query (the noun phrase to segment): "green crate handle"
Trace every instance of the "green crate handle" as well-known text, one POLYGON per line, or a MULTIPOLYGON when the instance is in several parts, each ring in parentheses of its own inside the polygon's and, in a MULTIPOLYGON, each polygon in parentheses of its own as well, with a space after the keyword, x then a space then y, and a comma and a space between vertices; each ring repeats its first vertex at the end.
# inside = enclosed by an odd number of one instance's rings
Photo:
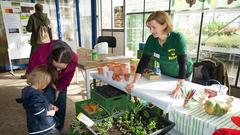
POLYGON ((118 97, 112 100, 118 100, 122 98, 120 97, 118 97))

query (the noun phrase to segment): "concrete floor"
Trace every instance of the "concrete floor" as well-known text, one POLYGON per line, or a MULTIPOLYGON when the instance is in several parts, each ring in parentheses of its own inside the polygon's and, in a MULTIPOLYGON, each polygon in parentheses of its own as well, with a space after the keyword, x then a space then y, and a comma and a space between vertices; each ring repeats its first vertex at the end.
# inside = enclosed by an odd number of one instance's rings
MULTIPOLYGON (((5 135, 22 135, 27 134, 26 119, 25 111, 22 106, 23 105, 15 103, 15 98, 17 98, 21 96, 21 89, 27 86, 26 81, 25 79, 20 79, 20 75, 21 75, 26 71, 22 70, 16 70, 18 71, 14 71, 15 76, 13 76, 8 72, 0 73, 0 110, 1 108, 0 115, 0 134, 5 135)), ((68 135, 71 133, 70 129, 70 125, 72 121, 75 117, 75 102, 83 100, 82 99, 82 94, 85 88, 84 87, 84 80, 79 72, 77 80, 76 78, 77 72, 74 77, 68 89, 67 96, 67 111, 66 116, 65 127, 63 131, 64 135, 68 135), (78 80, 78 83, 75 81, 78 80)))

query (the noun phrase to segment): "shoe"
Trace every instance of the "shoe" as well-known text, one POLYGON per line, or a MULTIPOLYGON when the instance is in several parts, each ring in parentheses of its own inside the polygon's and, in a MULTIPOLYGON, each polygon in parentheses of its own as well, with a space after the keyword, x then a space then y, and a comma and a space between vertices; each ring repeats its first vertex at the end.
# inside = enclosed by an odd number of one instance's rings
POLYGON ((15 98, 16 102, 22 104, 20 103, 24 103, 23 102, 22 98, 16 98, 16 100, 15 98))
POLYGON ((21 75, 20 78, 22 79, 26 79, 27 77, 27 75, 25 74, 23 75, 21 75))
POLYGON ((60 130, 61 135, 69 135, 71 132, 70 126, 68 129, 68 127, 64 127, 64 128, 60 130))

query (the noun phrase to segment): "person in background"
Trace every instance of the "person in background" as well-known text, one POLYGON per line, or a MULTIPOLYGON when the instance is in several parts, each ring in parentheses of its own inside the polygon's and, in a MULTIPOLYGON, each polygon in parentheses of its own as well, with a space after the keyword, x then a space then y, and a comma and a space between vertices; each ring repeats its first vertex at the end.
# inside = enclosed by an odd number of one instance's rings
POLYGON ((58 130, 56 129, 57 123, 54 117, 55 114, 58 109, 57 107, 49 103, 45 96, 43 95, 43 91, 42 91, 51 81, 51 76, 48 72, 47 68, 45 67, 39 67, 37 68, 36 68, 28 75, 27 80, 28 86, 22 89, 22 95, 21 99, 23 104, 24 109, 26 110, 27 120, 27 126, 29 134, 44 135, 58 134, 58 130))
POLYGON ((181 92, 181 88, 183 85, 185 80, 191 81, 192 73, 192 66, 193 64, 191 59, 187 55, 186 41, 181 33, 173 31, 173 27, 169 16, 166 12, 160 11, 156 11, 149 16, 146 22, 147 27, 149 27, 151 34, 148 38, 145 45, 143 54, 138 65, 136 73, 132 82, 126 86, 126 90, 130 93, 140 78, 143 72, 147 67, 151 57, 153 57, 160 63, 160 67, 161 73, 171 77, 178 78, 178 82, 176 87, 170 94, 174 96, 174 98, 178 98, 182 95, 181 92))
MULTIPOLYGON (((33 53, 39 48, 40 44, 37 43, 37 39, 38 33, 40 26, 44 26, 43 25, 48 27, 48 31, 50 39, 51 41, 52 39, 52 37, 50 25, 50 21, 47 16, 47 14, 43 13, 43 6, 41 4, 37 3, 35 6, 35 13, 31 15, 29 19, 27 24, 26 29, 29 32, 31 32, 31 36, 30 43, 31 47, 30 58, 28 59, 31 59, 32 52, 33 53)), ((25 79, 27 74, 26 73, 20 77, 23 79, 25 79)))
POLYGON ((59 125, 57 128, 60 130, 62 130, 64 126, 65 117, 66 109, 66 103, 67 87, 69 86, 72 79, 74 75, 78 61, 78 59, 77 54, 72 51, 68 44, 63 41, 57 40, 58 41, 53 41, 49 43, 43 44, 41 45, 35 53, 33 53, 32 57, 30 60, 27 70, 27 74, 30 74, 34 68, 35 68, 42 65, 47 66, 49 73, 51 74, 52 80, 51 84, 43 90, 45 95, 49 101, 51 103, 57 106, 59 110, 56 114, 56 118, 57 117, 59 121, 59 125))

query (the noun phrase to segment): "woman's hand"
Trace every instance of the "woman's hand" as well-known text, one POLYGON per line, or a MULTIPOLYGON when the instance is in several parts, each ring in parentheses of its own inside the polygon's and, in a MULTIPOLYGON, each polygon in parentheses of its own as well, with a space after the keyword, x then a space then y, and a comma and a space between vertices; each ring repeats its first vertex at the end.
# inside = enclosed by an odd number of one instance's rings
POLYGON ((178 99, 182 96, 181 87, 177 86, 170 94, 171 95, 175 98, 178 99))
POLYGON ((133 80, 130 84, 127 84, 125 88, 129 94, 130 94, 133 89, 135 86, 137 81, 140 79, 141 75, 142 74, 136 73, 133 80))
POLYGON ((183 86, 185 80, 184 79, 180 79, 180 81, 179 79, 176 87, 170 94, 171 95, 175 98, 179 99, 182 95, 181 89, 183 86))
POLYGON ((125 88, 129 94, 130 94, 133 88, 135 87, 136 83, 132 82, 129 84, 127 84, 125 88))

